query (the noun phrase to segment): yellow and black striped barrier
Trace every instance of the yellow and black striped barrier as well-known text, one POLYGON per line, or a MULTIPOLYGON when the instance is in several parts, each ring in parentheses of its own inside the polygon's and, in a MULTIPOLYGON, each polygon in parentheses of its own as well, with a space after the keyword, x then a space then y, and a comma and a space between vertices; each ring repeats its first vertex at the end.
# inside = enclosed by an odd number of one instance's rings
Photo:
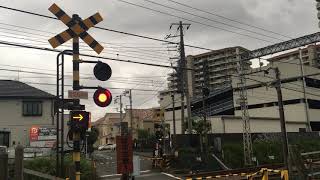
POLYGON ((257 176, 262 176, 262 179, 260 180, 269 180, 269 175, 279 174, 281 178, 281 180, 289 180, 288 171, 289 170, 275 170, 264 168, 262 168, 262 169, 254 173, 238 173, 222 175, 207 176, 193 177, 186 178, 185 180, 200 180, 215 179, 233 177, 246 177, 247 180, 252 180, 257 178, 257 176))

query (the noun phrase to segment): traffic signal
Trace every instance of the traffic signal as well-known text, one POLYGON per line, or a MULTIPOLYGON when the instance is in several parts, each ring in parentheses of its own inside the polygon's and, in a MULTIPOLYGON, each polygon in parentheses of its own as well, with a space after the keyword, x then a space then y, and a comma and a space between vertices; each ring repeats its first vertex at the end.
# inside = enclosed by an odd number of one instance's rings
POLYGON ((87 130, 90 123, 90 112, 82 111, 70 111, 70 128, 75 131, 78 131, 87 130))
POLYGON ((163 130, 163 126, 161 124, 155 123, 154 126, 155 131, 155 135, 157 140, 161 140, 164 136, 163 130))
POLYGON ((94 70, 94 74, 97 79, 101 81, 105 81, 109 79, 110 78, 112 74, 112 70, 110 66, 107 64, 100 61, 98 61, 98 62, 95 66, 93 70, 94 70))
MULTIPOLYGON (((108 106, 111 102, 112 100, 112 96, 111 92, 107 89, 99 87, 95 92, 93 96, 93 99, 96 105, 100 107, 104 107, 108 106)), ((107 64, 100 61, 98 61, 95 66, 93 70, 95 76, 98 80, 102 81, 106 81, 110 78, 112 74, 112 70, 110 66, 107 64)))
POLYGON ((112 101, 112 96, 111 92, 107 89, 99 87, 95 92, 93 96, 94 101, 97 106, 101 107, 105 107, 109 105, 112 101))

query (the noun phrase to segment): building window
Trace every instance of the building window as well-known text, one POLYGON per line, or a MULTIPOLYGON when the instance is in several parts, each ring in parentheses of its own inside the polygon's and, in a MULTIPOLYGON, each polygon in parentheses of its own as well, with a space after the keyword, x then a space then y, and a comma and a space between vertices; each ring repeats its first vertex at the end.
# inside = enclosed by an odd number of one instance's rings
POLYGON ((23 116, 42 116, 42 102, 40 101, 23 101, 23 116))

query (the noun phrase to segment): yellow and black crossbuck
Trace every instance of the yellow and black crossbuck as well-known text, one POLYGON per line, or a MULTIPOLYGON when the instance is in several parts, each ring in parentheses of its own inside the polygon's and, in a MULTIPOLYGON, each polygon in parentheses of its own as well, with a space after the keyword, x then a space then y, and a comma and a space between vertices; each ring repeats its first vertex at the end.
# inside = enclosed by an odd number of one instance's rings
POLYGON ((97 24, 103 20, 99 13, 97 13, 91 16, 84 20, 79 21, 77 22, 69 16, 60 8, 55 4, 54 3, 51 7, 50 5, 49 11, 53 13, 56 17, 69 27, 70 28, 66 30, 55 36, 50 39, 49 38, 49 42, 53 48, 55 48, 66 42, 72 38, 78 36, 87 44, 97 53, 100 54, 104 48, 90 35, 87 32, 87 30, 97 24))

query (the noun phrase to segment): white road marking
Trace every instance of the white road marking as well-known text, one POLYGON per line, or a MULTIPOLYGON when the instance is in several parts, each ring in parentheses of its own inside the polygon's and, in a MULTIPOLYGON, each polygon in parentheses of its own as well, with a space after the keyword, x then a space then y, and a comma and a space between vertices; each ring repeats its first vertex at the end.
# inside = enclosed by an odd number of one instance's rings
POLYGON ((171 174, 166 173, 162 172, 161 173, 161 174, 171 177, 175 179, 182 180, 182 179, 171 174))
MULTIPOLYGON (((122 174, 112 174, 108 175, 103 175, 99 177, 102 178, 117 176, 120 176, 122 174)), ((140 173, 147 173, 151 171, 152 170, 143 170, 145 171, 140 171, 140 173)))

